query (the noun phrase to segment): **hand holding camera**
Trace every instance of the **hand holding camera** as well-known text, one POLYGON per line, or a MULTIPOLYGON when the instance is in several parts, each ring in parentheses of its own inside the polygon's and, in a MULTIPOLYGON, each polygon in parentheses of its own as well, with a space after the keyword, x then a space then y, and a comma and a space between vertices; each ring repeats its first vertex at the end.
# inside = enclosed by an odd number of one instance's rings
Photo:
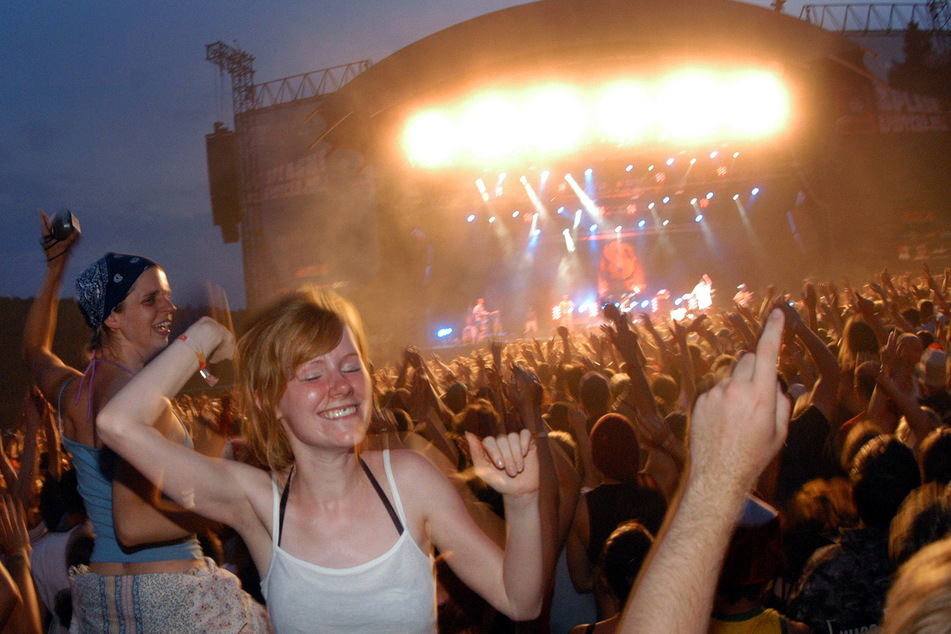
POLYGON ((65 208, 55 213, 52 217, 47 216, 41 209, 39 211, 43 233, 41 243, 46 255, 47 262, 53 261, 66 255, 81 235, 81 231, 78 219, 72 212, 65 208))

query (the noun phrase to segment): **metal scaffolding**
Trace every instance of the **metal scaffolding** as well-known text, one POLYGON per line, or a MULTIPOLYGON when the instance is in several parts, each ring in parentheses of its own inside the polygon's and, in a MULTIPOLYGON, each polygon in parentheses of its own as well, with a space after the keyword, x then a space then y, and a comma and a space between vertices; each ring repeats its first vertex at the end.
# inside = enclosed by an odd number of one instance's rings
POLYGON ((925 3, 862 4, 808 4, 803 6, 800 15, 800 19, 827 30, 844 34, 879 35, 899 35, 904 33, 912 22, 918 24, 921 29, 939 35, 946 35, 951 27, 951 16, 947 0, 935 0, 925 3))

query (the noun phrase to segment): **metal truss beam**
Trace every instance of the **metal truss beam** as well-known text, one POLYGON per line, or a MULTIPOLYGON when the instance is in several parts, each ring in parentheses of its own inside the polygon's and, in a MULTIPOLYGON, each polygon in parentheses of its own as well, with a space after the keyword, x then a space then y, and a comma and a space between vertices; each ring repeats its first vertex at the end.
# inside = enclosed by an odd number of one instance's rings
POLYGON ((949 26, 949 17, 948 2, 944 0, 921 3, 863 4, 808 4, 803 6, 800 15, 800 19, 827 30, 844 34, 873 34, 890 35, 903 33, 911 22, 915 22, 925 31, 931 31, 937 34, 947 33, 949 26))
POLYGON ((372 63, 368 60, 361 60, 356 62, 335 66, 264 83, 254 86, 254 100, 256 108, 265 108, 295 101, 329 94, 338 90, 344 85, 369 68, 372 63))

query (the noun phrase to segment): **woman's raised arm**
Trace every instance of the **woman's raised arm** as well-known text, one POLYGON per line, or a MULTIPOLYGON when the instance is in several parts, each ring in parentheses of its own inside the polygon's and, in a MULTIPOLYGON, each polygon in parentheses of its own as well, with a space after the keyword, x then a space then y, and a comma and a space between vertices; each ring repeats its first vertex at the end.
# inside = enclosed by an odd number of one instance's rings
POLYGON ((177 503, 187 509, 216 521, 224 522, 238 529, 253 515, 247 491, 252 481, 268 482, 264 472, 239 463, 206 457, 182 445, 167 439, 156 427, 156 423, 169 412, 169 400, 200 367, 200 359, 218 361, 230 358, 236 345, 231 331, 206 316, 197 322, 146 366, 108 402, 97 417, 97 429, 103 441, 177 503))

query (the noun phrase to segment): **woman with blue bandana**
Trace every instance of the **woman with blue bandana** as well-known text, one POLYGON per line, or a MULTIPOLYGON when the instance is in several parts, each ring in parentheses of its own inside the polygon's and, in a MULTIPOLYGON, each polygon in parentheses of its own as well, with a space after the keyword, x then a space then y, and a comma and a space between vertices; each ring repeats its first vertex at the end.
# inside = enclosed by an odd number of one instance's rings
MULTIPOLYGON (((151 260, 140 256, 109 253, 90 265, 76 280, 76 298, 91 333, 90 361, 84 372, 68 366, 52 351, 61 285, 67 262, 79 233, 60 239, 53 236, 50 219, 41 212, 47 268, 43 284, 28 313, 24 336, 24 355, 35 381, 49 401, 56 405, 65 446, 72 456, 81 492, 96 534, 90 565, 70 571, 74 590, 72 631, 111 632, 267 631, 269 625, 261 607, 240 589, 238 580, 203 557, 193 531, 199 520, 195 515, 161 497, 154 486, 102 444, 94 422, 99 411, 148 361, 166 347, 176 308, 164 270, 151 260)), ((190 446, 191 442, 182 423, 170 414, 160 432, 175 443, 190 446)))

